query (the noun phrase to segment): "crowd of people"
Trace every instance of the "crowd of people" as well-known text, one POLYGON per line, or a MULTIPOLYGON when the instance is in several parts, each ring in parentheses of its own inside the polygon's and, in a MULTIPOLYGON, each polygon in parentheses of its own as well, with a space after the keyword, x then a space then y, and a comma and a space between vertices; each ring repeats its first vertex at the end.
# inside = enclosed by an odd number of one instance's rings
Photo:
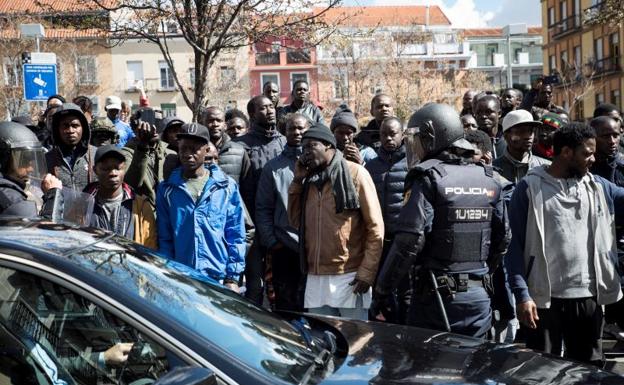
POLYGON ((621 151, 622 118, 616 105, 600 104, 590 122, 573 122, 566 111, 553 103, 553 86, 539 81, 525 94, 511 87, 499 93, 470 90, 463 95, 461 112, 445 104, 426 103, 405 122, 394 115, 394 101, 390 95, 378 94, 371 99, 369 123, 363 126, 346 104, 339 107, 326 125, 322 110, 311 101, 308 82, 294 82, 290 104, 281 106, 277 84, 265 83, 262 94, 250 99, 245 112, 213 106, 202 108, 195 123, 165 116, 144 97, 134 113, 117 96, 106 97, 106 117, 93 117, 89 98, 80 95, 69 102, 60 95, 51 96, 39 122, 21 116, 0 124, 0 215, 63 219, 63 187, 83 192, 95 200, 89 223, 159 251, 163 257, 188 265, 252 301, 271 308, 419 326, 505 342, 524 341, 528 347, 596 364, 602 363, 601 341, 603 329, 624 341, 624 304, 622 297, 624 214, 624 161, 621 151), (28 190, 38 177, 43 196, 38 198, 28 190))

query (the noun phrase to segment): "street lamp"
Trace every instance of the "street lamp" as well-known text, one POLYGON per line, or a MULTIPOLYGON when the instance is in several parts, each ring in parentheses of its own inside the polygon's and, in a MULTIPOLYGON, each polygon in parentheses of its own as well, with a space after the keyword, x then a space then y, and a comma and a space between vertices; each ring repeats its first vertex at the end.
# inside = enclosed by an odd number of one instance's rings
POLYGON ((503 36, 506 37, 507 49, 507 84, 508 88, 513 88, 512 70, 511 47, 511 35, 520 35, 528 33, 528 26, 524 23, 519 23, 517 24, 510 24, 503 27, 503 36))
POLYGON ((21 37, 31 38, 35 38, 36 42, 37 52, 40 52, 40 38, 45 37, 45 30, 42 24, 20 24, 20 31, 21 37))

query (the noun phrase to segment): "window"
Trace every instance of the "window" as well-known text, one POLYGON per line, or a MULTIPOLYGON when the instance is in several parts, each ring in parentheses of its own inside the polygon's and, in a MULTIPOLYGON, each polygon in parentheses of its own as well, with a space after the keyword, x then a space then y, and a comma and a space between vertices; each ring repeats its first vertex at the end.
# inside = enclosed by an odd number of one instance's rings
POLYGON ((163 113, 163 118, 177 116, 176 105, 175 103, 162 103, 161 105, 162 115, 163 113))
POLYGON ((97 84, 97 62, 95 56, 79 56, 76 60, 76 79, 78 84, 83 85, 88 85, 97 84))
POLYGON ((602 38, 599 38, 594 40, 594 55, 596 60, 602 60, 604 57, 603 45, 603 41, 602 38))
POLYGON ((568 54, 567 50, 565 50, 561 52, 560 60, 561 66, 559 67, 563 70, 567 69, 569 66, 568 58, 568 54))
POLYGON ((610 101, 611 103, 619 108, 621 108, 621 97, 619 88, 611 91, 610 101))
POLYGON ((0 267, 2 286, 0 293, 0 322, 3 326, 0 330, 0 340, 3 346, 12 346, 3 352, 0 378, 13 378, 18 372, 21 379, 40 379, 41 383, 92 384, 99 383, 120 384, 152 382, 167 373, 174 362, 179 359, 136 329, 90 301, 66 288, 36 276, 6 268, 0 267), (133 344, 129 357, 125 362, 105 361, 103 353, 110 349, 119 348, 121 344, 133 344))
MULTIPOLYGON (((567 0, 562 0, 560 3, 560 8, 559 6, 560 14, 560 20, 563 20, 567 18, 567 0)), ((565 22, 564 25, 561 25, 565 27, 565 22)))
POLYGON ((127 73, 126 78, 127 82, 126 89, 135 89, 138 84, 137 82, 144 84, 143 66, 142 61, 127 61, 127 73))
POLYGON ((193 67, 189 68, 189 83, 191 87, 195 87, 195 79, 196 81, 195 73, 195 69, 196 68, 193 67))
POLYGON ((173 75, 173 73, 166 61, 159 61, 160 77, 160 90, 174 90, 175 86, 173 75))
POLYGON ((554 7, 550 7, 548 10, 548 25, 551 26, 555 24, 555 11, 554 7))
POLYGON ((335 73, 334 72, 333 89, 333 98, 336 99, 347 100, 349 95, 348 84, 348 76, 346 72, 340 70, 335 73))
POLYGON ((498 51, 498 44, 491 44, 491 43, 486 45, 486 66, 490 66, 494 65, 494 56, 498 51))
POLYGON ((575 75, 575 79, 579 80, 582 74, 582 55, 581 46, 575 46, 574 49, 574 57, 575 75))
POLYGON ((232 86, 236 81, 236 71, 234 67, 228 66, 221 66, 219 69, 219 79, 222 85, 228 85, 232 86))
MULTIPOLYGON (((305 81, 309 86, 310 84, 308 78, 308 72, 291 72, 290 77, 290 89, 292 90, 295 82, 301 80, 305 81)), ((310 93, 311 91, 311 86, 310 88, 310 93)))
POLYGON ((554 73, 556 69, 556 59, 555 55, 550 55, 549 58, 549 70, 551 74, 555 74, 554 73))
POLYGON ((10 87, 16 87, 20 86, 21 82, 22 75, 21 66, 18 58, 13 58, 5 57, 3 61, 3 66, 4 84, 10 87))
POLYGON ((580 0, 574 0, 574 27, 580 27, 581 23, 581 19, 580 14, 581 16, 581 11, 580 0))
POLYGON ((89 96, 90 101, 91 99, 92 105, 92 114, 95 118, 95 116, 99 116, 99 99, 97 95, 92 95, 94 96, 89 96))
POLYGON ((604 103, 604 94, 602 93, 597 93, 595 96, 595 102, 596 106, 604 103))
POLYGON ((619 59, 620 54, 619 39, 619 32, 615 32, 617 33, 614 33, 609 36, 610 50, 610 56, 612 60, 612 62, 614 66, 613 70, 619 70, 619 64, 620 66, 619 59))
POLYGON ((268 82, 272 82, 278 85, 278 89, 282 90, 281 89, 279 78, 279 74, 275 73, 263 73, 259 76, 261 76, 261 82, 260 87, 262 87, 268 82))

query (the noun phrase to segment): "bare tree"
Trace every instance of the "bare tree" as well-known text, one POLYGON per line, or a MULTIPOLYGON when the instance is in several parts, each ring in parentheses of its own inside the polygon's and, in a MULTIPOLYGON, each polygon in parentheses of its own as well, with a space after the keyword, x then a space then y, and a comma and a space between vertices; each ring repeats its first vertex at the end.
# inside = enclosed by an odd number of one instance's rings
POLYGON ((450 104, 459 108, 461 96, 466 89, 490 89, 484 73, 455 69, 444 61, 435 62, 435 68, 430 68, 411 51, 432 38, 428 32, 415 31, 398 34, 387 34, 377 27, 352 33, 335 33, 326 43, 323 51, 324 61, 320 75, 321 81, 330 82, 333 89, 321 96, 323 104, 334 107, 338 104, 347 103, 361 120, 369 116, 370 102, 375 93, 382 92, 391 96, 395 101, 395 113, 399 118, 407 119, 415 109, 429 102, 438 102, 450 104))
POLYGON ((322 8, 311 11, 318 3, 313 0, 124 0, 113 2, 106 0, 78 0, 84 3, 94 4, 109 13, 111 38, 119 45, 129 38, 140 38, 156 44, 172 72, 173 79, 185 102, 193 112, 193 118, 196 119, 200 110, 208 101, 211 91, 209 72, 220 53, 266 41, 276 36, 295 36, 313 46, 330 34, 332 30, 323 20, 323 15, 331 8, 339 4, 341 0, 329 0, 322 8), (182 37, 190 46, 194 55, 194 88, 190 89, 184 87, 184 79, 175 71, 169 45, 173 37, 182 37))
POLYGON ((604 0, 585 10, 584 19, 585 17, 585 23, 589 25, 605 25, 616 26, 620 24, 624 21, 624 0, 604 0))

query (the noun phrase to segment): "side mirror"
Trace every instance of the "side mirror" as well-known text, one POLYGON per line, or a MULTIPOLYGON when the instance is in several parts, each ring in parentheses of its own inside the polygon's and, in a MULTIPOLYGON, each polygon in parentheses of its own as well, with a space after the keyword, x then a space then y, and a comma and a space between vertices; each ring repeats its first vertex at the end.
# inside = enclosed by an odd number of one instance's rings
POLYGON ((177 367, 170 371, 164 376, 157 380, 153 385, 217 385, 218 383, 216 374, 210 370, 205 368, 193 367, 186 366, 184 367, 177 367))

